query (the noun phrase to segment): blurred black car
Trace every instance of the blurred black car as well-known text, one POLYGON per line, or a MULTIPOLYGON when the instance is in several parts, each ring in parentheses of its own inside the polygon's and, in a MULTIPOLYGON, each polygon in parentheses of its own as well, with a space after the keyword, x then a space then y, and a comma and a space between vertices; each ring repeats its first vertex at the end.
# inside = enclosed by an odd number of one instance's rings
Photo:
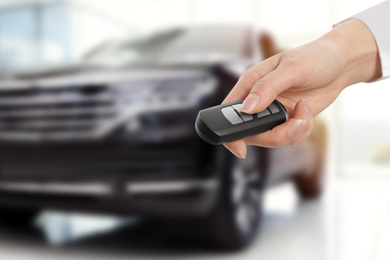
POLYGON ((252 240, 260 223, 262 195, 266 185, 293 178, 302 197, 316 197, 320 191, 320 166, 323 155, 322 135, 317 143, 309 140, 299 146, 270 149, 250 147, 246 160, 237 159, 221 146, 210 146, 195 134, 194 123, 198 110, 220 103, 234 85, 243 70, 261 58, 262 52, 254 33, 246 27, 234 26, 209 26, 169 31, 140 39, 108 42, 90 51, 82 62, 65 66, 56 66, 4 75, 0 82, 0 145, 1 149, 0 214, 2 221, 19 221, 31 218, 41 209, 48 208, 67 210, 105 212, 123 214, 139 214, 156 217, 186 219, 192 222, 198 231, 215 244, 227 248, 242 248, 252 240))

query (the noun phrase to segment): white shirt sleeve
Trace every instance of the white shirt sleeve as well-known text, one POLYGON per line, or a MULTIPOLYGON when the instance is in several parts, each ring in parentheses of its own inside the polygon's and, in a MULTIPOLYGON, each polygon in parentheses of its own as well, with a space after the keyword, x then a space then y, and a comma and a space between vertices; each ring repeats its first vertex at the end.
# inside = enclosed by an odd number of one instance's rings
POLYGON ((374 37, 376 41, 378 47, 380 58, 382 70, 382 77, 379 79, 390 77, 390 14, 390 1, 388 0, 371 8, 351 17, 350 19, 357 19, 365 23, 370 30, 374 37))

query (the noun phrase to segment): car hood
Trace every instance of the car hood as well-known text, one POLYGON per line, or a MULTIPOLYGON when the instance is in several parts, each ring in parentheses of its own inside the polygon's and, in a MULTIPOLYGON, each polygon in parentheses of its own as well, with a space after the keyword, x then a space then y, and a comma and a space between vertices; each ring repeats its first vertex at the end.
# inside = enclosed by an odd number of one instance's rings
POLYGON ((181 30, 174 30, 161 33, 157 33, 151 36, 138 39, 118 40, 107 47, 122 48, 124 54, 129 49, 137 50, 137 55, 128 58, 120 52, 118 56, 113 55, 105 59, 99 59, 99 53, 103 52, 108 48, 97 48, 89 53, 81 60, 76 62, 64 64, 52 64, 41 67, 37 66, 22 70, 12 72, 7 74, 3 74, 3 78, 26 79, 34 79, 50 77, 55 77, 74 76, 80 74, 103 72, 108 72, 121 70, 136 71, 141 69, 146 70, 158 68, 163 69, 167 68, 198 67, 223 66, 227 68, 234 68, 235 73, 241 73, 242 69, 251 65, 257 59, 254 56, 253 33, 250 28, 243 26, 198 26, 181 30))

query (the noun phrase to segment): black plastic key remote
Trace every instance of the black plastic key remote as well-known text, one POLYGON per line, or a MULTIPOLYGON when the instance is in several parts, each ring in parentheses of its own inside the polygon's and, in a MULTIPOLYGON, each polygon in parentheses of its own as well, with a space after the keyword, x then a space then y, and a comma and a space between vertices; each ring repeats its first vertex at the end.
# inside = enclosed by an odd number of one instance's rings
POLYGON ((256 135, 274 128, 274 127, 287 121, 289 116, 287 111, 283 105, 276 100, 265 110, 256 114, 248 114, 241 112, 241 107, 243 100, 240 100, 228 103, 201 110, 198 115, 196 120, 195 127, 196 131, 200 137, 208 143, 216 145, 244 138, 250 136, 256 135))

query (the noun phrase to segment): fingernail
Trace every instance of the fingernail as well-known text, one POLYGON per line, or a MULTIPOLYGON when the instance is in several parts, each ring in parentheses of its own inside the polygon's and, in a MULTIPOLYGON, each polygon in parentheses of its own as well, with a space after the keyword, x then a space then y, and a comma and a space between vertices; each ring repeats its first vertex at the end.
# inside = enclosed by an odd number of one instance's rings
POLYGON ((296 119, 291 125, 288 130, 288 134, 290 138, 293 137, 300 132, 303 128, 303 121, 300 119, 296 119))
POLYGON ((311 115, 311 114, 308 103, 306 99, 302 99, 302 105, 305 111, 310 115, 311 115))
POLYGON ((234 149, 229 149, 234 155, 242 159, 246 158, 245 157, 241 151, 234 149))
POLYGON ((241 110, 242 112, 249 113, 256 107, 260 100, 260 97, 258 95, 254 94, 251 94, 247 96, 247 97, 244 101, 242 105, 241 110))

